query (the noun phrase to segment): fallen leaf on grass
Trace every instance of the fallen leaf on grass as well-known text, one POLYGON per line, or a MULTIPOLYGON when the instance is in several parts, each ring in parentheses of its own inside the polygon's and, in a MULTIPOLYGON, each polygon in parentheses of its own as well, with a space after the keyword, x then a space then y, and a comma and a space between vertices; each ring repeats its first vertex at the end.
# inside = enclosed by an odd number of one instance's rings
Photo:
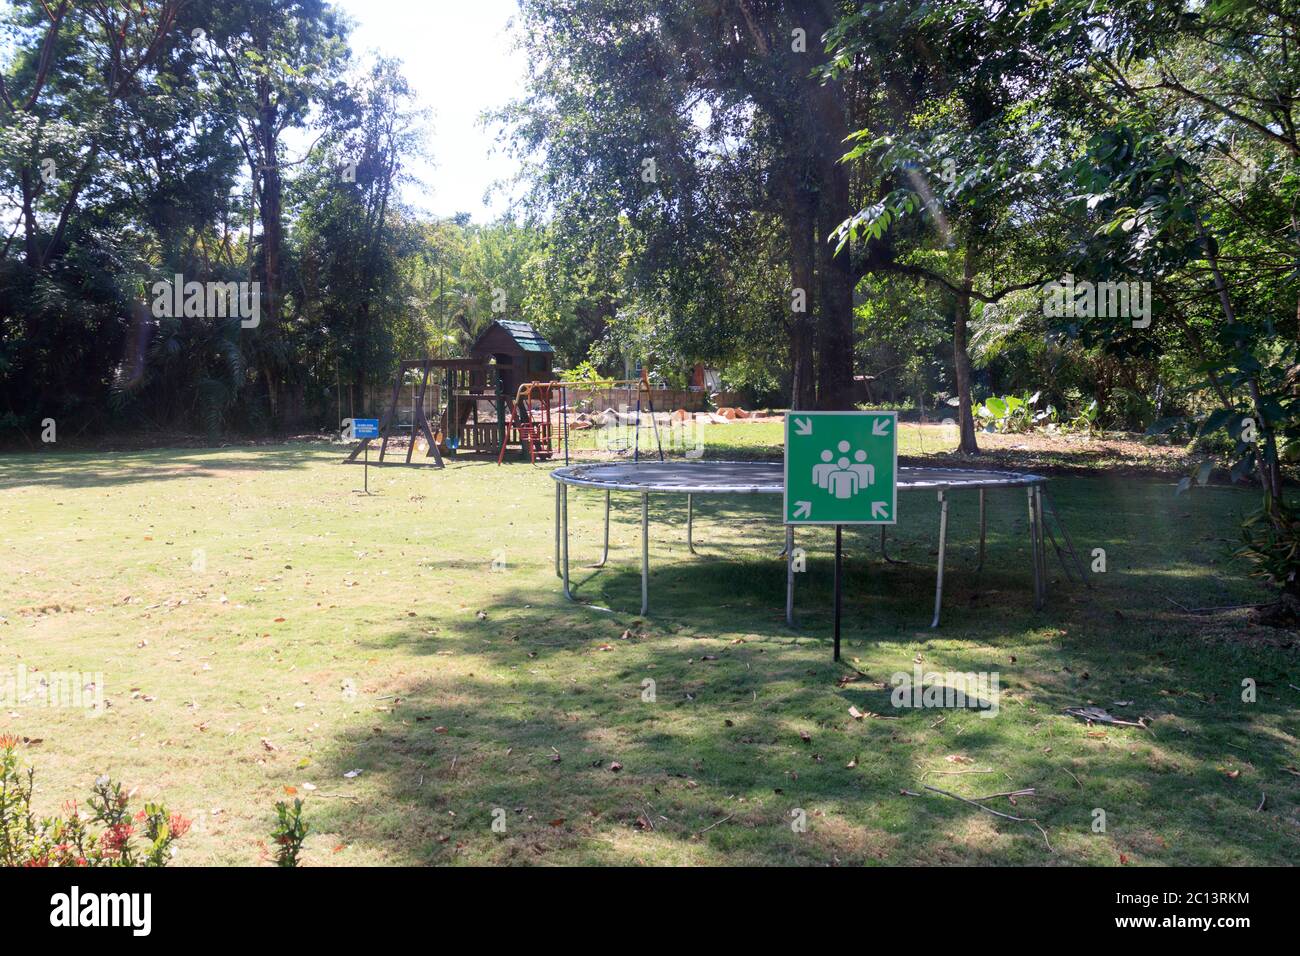
POLYGON ((850 706, 849 711, 848 711, 851 717, 856 720, 862 720, 866 716, 854 706, 850 706))

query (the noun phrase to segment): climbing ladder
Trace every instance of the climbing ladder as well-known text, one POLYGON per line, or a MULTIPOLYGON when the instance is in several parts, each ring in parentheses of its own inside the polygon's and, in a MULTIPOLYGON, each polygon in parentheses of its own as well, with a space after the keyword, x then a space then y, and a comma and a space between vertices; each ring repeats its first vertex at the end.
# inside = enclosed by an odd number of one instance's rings
POLYGON ((506 405, 506 416, 497 463, 502 465, 507 447, 512 444, 518 444, 527 451, 531 463, 536 464, 538 459, 549 460, 554 454, 552 431, 550 389, 542 390, 535 406, 532 400, 532 393, 523 386, 517 400, 506 405))

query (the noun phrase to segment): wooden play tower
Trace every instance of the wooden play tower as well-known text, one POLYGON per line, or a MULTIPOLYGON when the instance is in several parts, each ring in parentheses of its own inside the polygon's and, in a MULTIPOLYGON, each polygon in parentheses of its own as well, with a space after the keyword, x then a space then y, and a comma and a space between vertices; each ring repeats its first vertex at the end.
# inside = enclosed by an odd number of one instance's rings
MULTIPOLYGON (((554 349, 528 322, 499 319, 491 323, 472 344, 469 357, 404 360, 399 363, 389 406, 381 420, 379 464, 383 464, 389 440, 405 432, 410 435, 403 464, 429 464, 443 468, 443 456, 461 453, 496 454, 499 461, 508 445, 517 445, 533 459, 552 455, 549 406, 541 417, 518 405, 521 385, 551 380, 554 349), (409 425, 398 425, 398 409, 402 386, 412 372, 418 384, 409 425), (436 390, 438 412, 436 429, 425 411, 425 398, 431 382, 436 390), (424 438, 432 462, 412 462, 417 439, 424 438)), ((349 455, 347 461, 355 461, 373 439, 364 439, 349 455)))

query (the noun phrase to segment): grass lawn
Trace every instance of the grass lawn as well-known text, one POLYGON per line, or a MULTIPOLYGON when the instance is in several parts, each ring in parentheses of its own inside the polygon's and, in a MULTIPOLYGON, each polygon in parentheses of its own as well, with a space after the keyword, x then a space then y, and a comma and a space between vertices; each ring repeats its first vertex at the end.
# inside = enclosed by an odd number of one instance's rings
MULTIPOLYGON (((372 468, 369 498, 338 447, 305 445, 0 458, 0 676, 18 669, 101 673, 109 708, 102 717, 6 699, 0 707, 0 732, 31 738, 22 754, 36 766, 39 806, 53 812, 104 772, 196 819, 177 864, 256 864, 287 787, 307 802, 306 864, 512 863, 1285 864, 1300 857, 1300 679, 1293 633, 1249 625, 1244 612, 1192 617, 1177 609, 1265 600, 1229 556, 1256 493, 1212 486, 1175 499, 1171 480, 1066 476, 1050 490, 1086 561, 1101 547, 1108 563, 1090 591, 1066 583, 1054 558, 1048 609, 1031 610, 1024 493, 992 493, 987 568, 974 574, 975 496, 954 497, 944 626, 929 630, 938 508, 932 495, 903 495, 890 551, 919 565, 883 565, 871 534, 848 532, 845 665, 829 660, 830 530, 800 535, 811 559, 797 586, 798 629, 786 628, 777 499, 700 501, 695 558, 685 550, 684 501, 652 499, 651 615, 639 619, 639 510, 631 497, 616 506, 609 566, 599 573, 576 567, 599 558, 600 495, 570 494, 577 605, 564 601, 553 567, 553 485, 543 467, 458 460, 445 469, 372 468), (894 709, 889 676, 919 664, 927 671, 998 672, 1002 691, 996 718, 963 709, 894 709), (1007 820, 925 789, 926 784, 969 797, 1033 787, 1036 795, 987 805, 1041 824, 1007 820), (1060 712, 1090 702, 1150 728, 1089 726, 1060 712), (1258 701, 1242 702, 1244 679, 1256 681, 1258 701)), ((736 424, 709 431, 708 457, 780 453, 777 426, 736 424)), ((938 434, 902 429, 903 455, 939 450, 938 434)))

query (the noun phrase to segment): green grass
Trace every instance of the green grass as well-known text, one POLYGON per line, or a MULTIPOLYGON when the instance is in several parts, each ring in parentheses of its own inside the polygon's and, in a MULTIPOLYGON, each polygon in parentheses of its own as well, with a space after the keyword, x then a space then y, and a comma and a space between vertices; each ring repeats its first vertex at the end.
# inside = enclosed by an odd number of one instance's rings
MULTIPOLYGON (((904 495, 889 550, 919 565, 883 565, 873 535, 848 532, 845 661, 868 676, 841 686, 851 668, 830 663, 830 532, 801 533, 811 563, 798 582, 799 628, 786 628, 777 500, 731 499, 699 502, 695 558, 685 548, 683 502, 655 499, 650 616, 639 619, 639 519, 635 499, 616 502, 610 565, 599 573, 577 567, 599 557, 600 496, 572 493, 576 605, 563 600, 553 566, 553 486, 544 468, 458 459, 447 470, 372 468, 367 498, 360 467, 340 465, 341 449, 297 444, 286 447, 0 457, 0 676, 18 667, 102 673, 110 706, 102 718, 5 700, 0 731, 29 737, 41 808, 52 812, 105 772, 197 819, 177 863, 255 863, 288 787, 307 801, 306 864, 505 863, 1292 864, 1300 838, 1300 727, 1294 634, 1248 625, 1243 612, 1191 618, 1176 609, 1264 600, 1230 557, 1240 516, 1256 504, 1252 492, 1212 487, 1175 499, 1169 482, 1067 476, 1051 492, 1085 559, 1105 548, 1108 568, 1089 591, 1066 583, 1054 561, 1048 609, 1031 611, 1023 493, 991 494, 988 566, 974 574, 974 496, 955 495, 944 626, 929 630, 937 507, 932 495, 904 495), (966 710, 894 710, 887 681, 916 662, 931 671, 998 671, 1003 689, 997 718, 966 710), (1043 825, 1007 821, 924 789, 927 784, 970 797, 1033 786, 1036 796, 988 805, 1043 825), (1152 728, 1091 728, 1059 712, 1090 702, 1152 728), (1244 678, 1258 682, 1258 702, 1241 701, 1244 678), (1092 832, 1096 808, 1107 811, 1106 833, 1092 832), (794 810, 806 812, 806 833, 790 828, 794 810)), ((710 433, 709 457, 770 453, 776 426, 740 425, 710 433)))

